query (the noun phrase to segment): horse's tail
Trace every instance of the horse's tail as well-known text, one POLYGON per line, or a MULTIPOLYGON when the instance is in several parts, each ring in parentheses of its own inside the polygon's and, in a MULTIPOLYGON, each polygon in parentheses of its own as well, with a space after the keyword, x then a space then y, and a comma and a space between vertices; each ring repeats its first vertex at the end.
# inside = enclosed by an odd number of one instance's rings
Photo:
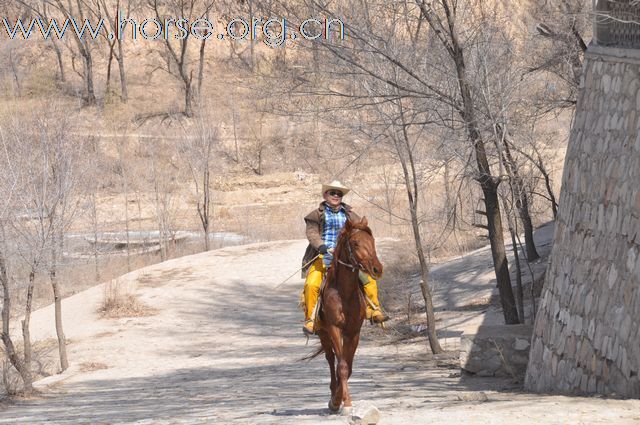
POLYGON ((309 361, 317 357, 321 354, 324 353, 324 349, 321 345, 316 351, 306 356, 301 359, 303 361, 309 361))

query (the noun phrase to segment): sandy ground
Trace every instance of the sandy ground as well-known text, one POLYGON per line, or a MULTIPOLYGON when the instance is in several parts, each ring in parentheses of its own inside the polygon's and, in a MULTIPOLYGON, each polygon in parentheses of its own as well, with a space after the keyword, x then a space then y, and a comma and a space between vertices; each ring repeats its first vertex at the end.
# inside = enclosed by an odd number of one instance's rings
MULTIPOLYGON (((137 318, 99 319, 96 312, 103 299, 104 287, 98 286, 64 300, 64 317, 71 367, 65 374, 39 381, 43 396, 12 401, 0 414, 0 423, 183 424, 199 423, 242 424, 309 424, 348 423, 348 417, 328 414, 329 378, 326 364, 322 356, 307 363, 299 360, 314 350, 317 341, 311 339, 308 346, 301 332, 302 313, 296 308, 302 284, 298 274, 277 290, 273 288, 294 271, 307 243, 303 241, 287 241, 227 248, 170 261, 130 273, 120 279, 123 286, 135 288, 141 300, 158 311, 155 315, 137 318), (84 363, 106 368, 86 372, 81 370, 84 363)), ((477 424, 494 423, 546 424, 551 423, 640 423, 640 401, 538 395, 521 392, 519 383, 497 379, 460 376, 455 354, 428 355, 424 337, 392 342, 367 328, 359 348, 350 385, 355 404, 371 403, 381 410, 380 424, 465 423, 477 424), (467 401, 482 391, 489 398, 486 402, 467 401)), ((442 335, 451 349, 460 333, 498 315, 488 307, 454 315, 455 308, 494 291, 490 278, 490 257, 487 250, 481 250, 433 269, 436 286, 436 304, 444 317, 442 335)), ((32 334, 34 340, 54 337, 51 307, 33 313, 32 334)))

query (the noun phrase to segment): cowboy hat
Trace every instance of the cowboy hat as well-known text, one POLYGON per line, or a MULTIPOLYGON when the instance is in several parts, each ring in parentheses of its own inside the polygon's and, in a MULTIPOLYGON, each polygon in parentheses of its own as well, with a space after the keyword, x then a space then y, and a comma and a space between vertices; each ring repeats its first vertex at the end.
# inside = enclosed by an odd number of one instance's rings
POLYGON ((334 189, 332 190, 337 190, 341 192, 345 195, 350 191, 350 189, 343 185, 340 181, 336 180, 335 180, 331 182, 332 183, 322 185, 322 192, 323 196, 327 191, 334 189))

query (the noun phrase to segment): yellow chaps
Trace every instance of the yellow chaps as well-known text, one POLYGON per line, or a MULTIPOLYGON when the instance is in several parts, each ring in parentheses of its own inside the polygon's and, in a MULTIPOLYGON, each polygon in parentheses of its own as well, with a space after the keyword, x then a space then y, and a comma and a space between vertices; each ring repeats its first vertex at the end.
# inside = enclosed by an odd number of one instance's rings
MULTIPOLYGON (((308 320, 312 317, 318 298, 323 277, 326 270, 321 256, 313 262, 308 271, 305 282, 304 291, 305 319, 308 320)), ((361 271, 359 276, 364 285, 364 292, 371 302, 378 308, 380 307, 378 295, 377 281, 361 271)), ((368 317, 370 316, 369 311, 372 308, 367 304, 368 317)))

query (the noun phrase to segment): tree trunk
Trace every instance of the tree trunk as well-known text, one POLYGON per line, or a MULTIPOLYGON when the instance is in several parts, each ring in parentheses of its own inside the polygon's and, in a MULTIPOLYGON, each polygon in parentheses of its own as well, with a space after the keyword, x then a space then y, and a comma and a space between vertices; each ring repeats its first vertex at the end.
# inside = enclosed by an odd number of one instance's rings
MULTIPOLYGON (((204 233, 205 251, 209 251, 210 249, 209 231, 210 223, 210 173, 207 168, 203 173, 203 202, 201 206, 198 206, 198 211, 201 221, 203 228, 204 233)), ((208 168, 208 161, 206 161, 206 165, 208 168)))
POLYGON ((21 87, 19 77, 19 72, 16 67, 13 58, 13 54, 12 50, 9 50, 9 62, 11 66, 12 73, 16 87, 16 92, 19 97, 21 93, 21 87))
POLYGON ((56 55, 60 75, 59 78, 62 83, 66 82, 66 78, 62 57, 62 53, 56 41, 52 38, 51 40, 53 47, 54 51, 56 55))
POLYGON ((62 373, 69 368, 66 347, 66 340, 63 329, 62 316, 61 297, 58 279, 56 274, 57 264, 57 245, 54 240, 54 243, 52 243, 51 254, 50 280, 53 292, 54 298, 55 324, 58 341, 59 354, 61 370, 62 373))
POLYGON ((33 293, 34 289, 35 271, 32 269, 29 274, 29 279, 26 302, 25 315, 22 323, 22 327, 24 350, 24 368, 25 372, 24 376, 29 380, 25 382, 25 388, 32 388, 33 381, 32 380, 32 348, 30 336, 30 319, 32 308, 33 293))
POLYGON ((154 184, 154 197, 158 228, 159 245, 160 251, 161 261, 165 261, 167 258, 167 250, 165 242, 165 232, 164 213, 161 206, 160 195, 160 190, 158 182, 158 177, 156 167, 156 162, 155 151, 155 147, 152 147, 151 157, 152 161, 152 173, 154 184))
POLYGON ((94 269, 96 285, 101 279, 99 268, 98 247, 98 221, 97 217, 96 196, 95 192, 91 194, 91 214, 93 230, 93 241, 94 269))
POLYGON ((522 271, 520 265, 519 258, 519 254, 518 247, 516 239, 516 231, 514 227, 511 222, 511 219, 509 219, 509 228, 512 244, 516 269, 517 276, 516 277, 516 298, 518 306, 518 316, 521 323, 525 324, 524 305, 523 296, 522 275, 522 271))
POLYGON ((204 236, 205 250, 205 251, 209 251, 211 249, 210 245, 209 234, 209 225, 208 221, 205 223, 203 223, 204 236))
POLYGON ((396 147, 403 171, 406 189, 409 203, 412 227, 416 249, 420 265, 422 279, 420 285, 422 295, 424 300, 427 319, 427 331, 430 348, 433 354, 438 354, 444 351, 438 341, 435 320, 435 316, 431 291, 428 284, 429 270, 422 245, 418 214, 418 198, 419 194, 415 164, 412 152, 412 147, 406 129, 406 125, 402 102, 400 100, 399 105, 399 110, 402 123, 402 133, 404 144, 404 149, 401 148, 399 142, 395 141, 396 147), (406 159, 402 151, 406 152, 406 159), (410 168, 410 172, 407 166, 407 162, 410 168))
POLYGON ((93 64, 91 52, 86 44, 84 44, 82 50, 81 48, 81 53, 84 60, 85 70, 85 74, 86 94, 85 103, 88 105, 95 105, 96 101, 93 78, 93 64))
MULTIPOLYGON (((252 73, 254 72, 255 62, 255 56, 254 41, 250 39, 249 43, 250 53, 250 72, 252 73)), ((253 0, 247 0, 248 8, 249 13, 248 16, 253 17, 254 10, 253 9, 253 0)))
MULTIPOLYGON (((125 158, 126 152, 123 152, 126 146, 119 146, 119 154, 120 164, 122 171, 123 187, 125 202, 124 208, 125 220, 125 235, 126 249, 127 271, 130 272, 131 270, 131 258, 130 251, 131 247, 130 240, 130 229, 129 220, 128 205, 129 201, 128 182, 128 178, 127 171, 125 163, 125 158)), ((123 143, 126 143, 126 139, 124 139, 123 143)))
POLYGON ((109 50, 107 66, 106 80, 105 91, 105 97, 109 97, 111 79, 112 63, 114 55, 114 53, 115 41, 109 43, 109 50))
POLYGON ((118 54, 116 57, 118 64, 120 80, 121 92, 121 99, 124 104, 128 101, 128 92, 127 88, 125 68, 124 61, 124 56, 122 44, 122 40, 118 40, 118 54))
POLYGON ((238 164, 240 163, 240 155, 238 139, 237 132, 237 122, 236 103, 232 101, 232 107, 231 105, 232 110, 233 130, 234 141, 235 149, 235 157, 234 161, 238 164))
POLYGON ((550 176, 546 169, 542 160, 541 156, 538 154, 537 166, 544 178, 545 182, 545 186, 547 190, 551 204, 553 215, 554 220, 556 220, 558 212, 557 210, 558 206, 555 196, 552 189, 550 176))
POLYGON ((525 194, 519 203, 516 203, 520 218, 523 224, 525 239, 525 244, 527 255, 526 259, 530 262, 540 258, 536 248, 533 233, 533 227, 528 205, 528 196, 525 194))
POLYGON ((2 286, 3 299, 2 318, 2 340, 5 348, 5 352, 11 364, 19 373, 23 381, 24 391, 26 395, 33 393, 32 378, 30 371, 26 369, 17 352, 10 336, 10 319, 11 299, 9 289, 9 280, 4 257, 0 252, 0 283, 2 286))
POLYGON ((189 117, 193 116, 192 99, 193 96, 192 91, 192 87, 190 79, 189 81, 185 81, 185 114, 188 118, 189 117))
POLYGON ((202 86, 204 71, 204 62, 206 42, 206 39, 202 39, 199 54, 198 82, 197 93, 198 98, 202 96, 202 86))
POLYGON ((526 190, 523 180, 518 171, 517 165, 513 157, 504 131, 501 125, 496 126, 503 145, 505 155, 501 155, 504 165, 510 177, 510 183, 514 197, 514 201, 521 221, 522 221, 525 234, 526 258, 529 262, 536 260, 540 257, 536 249, 533 237, 533 227, 529 209, 529 195, 526 190))
POLYGON ((424 300, 427 320, 427 331, 429 344, 432 354, 438 354, 443 352, 438 340, 435 323, 435 318, 432 295, 428 282, 429 274, 429 270, 422 245, 417 210, 417 203, 412 191, 410 175, 405 162, 401 160, 410 208, 412 228, 416 250, 420 265, 421 277, 420 288, 424 300))
POLYGON ((421 238, 418 221, 413 206, 412 208, 412 227, 414 235, 414 239, 416 246, 416 250, 420 264, 421 274, 421 280, 420 284, 421 292, 425 302, 426 315, 427 319, 427 331, 430 348, 433 354, 438 354, 444 352, 440 345, 436 330, 432 295, 428 284, 429 270, 422 246, 421 238))
POLYGON ((487 178, 481 184, 485 199, 485 206, 487 214, 488 231, 497 283, 499 293, 505 321, 506 324, 519 324, 519 319, 511 284, 503 236, 500 208, 498 203, 497 186, 487 178))

